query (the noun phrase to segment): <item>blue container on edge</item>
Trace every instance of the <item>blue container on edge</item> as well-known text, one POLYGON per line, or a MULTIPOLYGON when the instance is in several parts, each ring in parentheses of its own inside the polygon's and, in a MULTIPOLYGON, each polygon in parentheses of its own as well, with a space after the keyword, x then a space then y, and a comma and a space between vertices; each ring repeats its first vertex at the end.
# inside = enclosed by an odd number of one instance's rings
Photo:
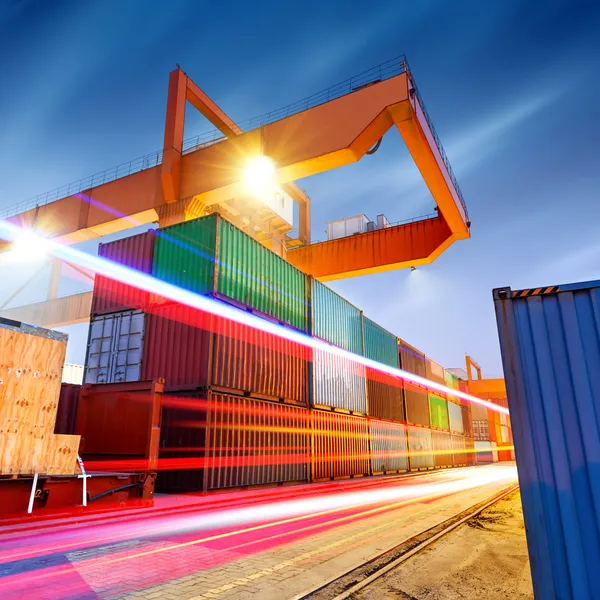
POLYGON ((541 600, 592 600, 600 598, 600 281, 514 291, 509 288, 494 289, 493 293, 513 432, 535 597, 541 600))

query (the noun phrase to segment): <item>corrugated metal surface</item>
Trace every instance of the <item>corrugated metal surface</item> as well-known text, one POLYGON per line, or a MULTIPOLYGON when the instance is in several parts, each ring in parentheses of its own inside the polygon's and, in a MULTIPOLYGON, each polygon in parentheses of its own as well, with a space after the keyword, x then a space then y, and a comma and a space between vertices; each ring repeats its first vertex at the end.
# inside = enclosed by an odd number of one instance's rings
POLYGON ((212 489, 294 481, 307 481, 309 477, 310 451, 310 412, 304 408, 259 401, 253 399, 221 394, 211 394, 209 405, 209 422, 207 452, 207 488, 212 489))
POLYGON ((488 420, 488 409, 482 405, 475 403, 471 403, 472 415, 473 420, 488 420))
POLYGON ((368 318, 363 316, 364 338, 365 347, 364 354, 368 358, 393 367, 399 367, 399 356, 396 336, 386 330, 368 318))
POLYGON ((84 365, 79 365, 75 364, 65 363, 63 368, 62 377, 62 382, 64 383, 80 385, 83 383, 84 373, 85 368, 84 365))
POLYGON ((406 421, 413 424, 425 426, 430 426, 430 408, 428 396, 426 389, 406 381, 405 380, 404 387, 406 421))
POLYGON ((210 315, 186 306, 172 304, 154 307, 153 312, 146 315, 146 328, 141 375, 142 379, 164 378, 168 385, 191 385, 200 387, 208 384, 209 363, 212 319, 210 315))
POLYGON ((62 383, 59 398, 54 433, 59 434, 74 434, 79 396, 81 385, 62 383))
POLYGON ((311 353, 307 348, 284 339, 228 320, 219 320, 218 331, 214 338, 211 385, 236 390, 254 393, 276 399, 283 399, 308 404, 308 369, 311 353))
POLYGON ((218 262, 216 291, 243 304, 303 331, 307 331, 308 301, 307 276, 289 263, 236 227, 219 217, 218 254, 218 262))
POLYGON ((370 458, 368 432, 368 422, 366 418, 350 416, 315 410, 311 411, 313 428, 313 466, 312 475, 313 479, 317 479, 369 474, 370 470, 370 458))
POLYGON ((451 434, 451 441, 453 461, 453 465, 456 466, 466 465, 468 461, 467 460, 465 439, 462 435, 457 435, 451 434))
POLYGON ((476 459, 474 441, 472 437, 465 437, 465 444, 467 464, 470 465, 475 465, 476 459))
POLYGON ((452 432, 457 433, 464 434, 463 418, 463 414, 461 408, 459 405, 449 401, 447 404, 448 409, 449 423, 449 427, 452 432))
POLYGON ((369 422, 371 441, 371 455, 372 473, 378 473, 396 471, 405 471, 409 469, 406 425, 371 419, 369 422))
POLYGON ((432 433, 430 429, 409 426, 407 427, 410 464, 411 469, 433 468, 434 464, 432 440, 432 433))
POLYGON ((434 361, 426 357, 425 363, 426 365, 426 377, 430 380, 439 383, 444 384, 444 371, 443 367, 434 361))
POLYGON ((400 367, 405 371, 418 375, 422 377, 426 377, 425 355, 409 344, 398 338, 398 347, 400 363, 400 367))
POLYGON ((453 451, 451 439, 451 435, 449 433, 441 431, 431 431, 432 439, 432 443, 434 455, 434 463, 436 467, 447 467, 453 465, 453 451))
POLYGON ((206 490, 206 472, 205 468, 206 442, 207 399, 206 392, 199 391, 167 393, 163 398, 160 438, 159 467, 156 485, 157 491, 166 492, 201 491, 206 490))
POLYGON ((465 437, 469 437, 472 438, 474 434, 473 429, 473 425, 472 414, 469 406, 461 405, 461 409, 463 425, 463 430, 465 437))
POLYGON ((158 231, 154 257, 153 272, 155 276, 200 294, 219 294, 306 332, 308 308, 307 279, 303 273, 218 215, 214 214, 209 216, 164 228, 158 231))
MULTIPOLYGON (((405 380, 404 385, 404 394, 406 418, 407 422, 413 423, 426 426, 430 426, 430 420, 429 405, 426 391, 422 388, 405 380)), ((398 338, 398 345, 400 368, 405 371, 418 375, 426 378, 425 355, 417 350, 413 347, 402 340, 398 338)))
POLYGON ((311 279, 311 304, 312 320, 311 329, 313 335, 356 354, 363 354, 362 314, 360 310, 326 286, 315 279, 311 279))
MULTIPOLYGON (((118 281, 96 274, 92 302, 92 316, 127 310, 144 308, 149 300, 149 293, 129 285, 124 281, 118 281)), ((151 273, 154 251, 155 234, 153 230, 137 235, 131 236, 108 243, 99 245, 98 256, 126 266, 142 273, 151 273)))
POLYGON ((446 400, 432 393, 428 393, 431 417, 431 427, 447 430, 449 429, 449 422, 447 402, 446 400))
POLYGON ((365 373, 365 367, 356 362, 325 350, 315 349, 313 353, 313 363, 312 374, 313 392, 312 401, 313 405, 333 407, 366 414, 367 408, 365 373))
POLYGON ((366 368, 367 382, 367 402, 369 415, 383 419, 387 419, 395 421, 405 421, 402 380, 370 368, 366 368))
POLYGON ((124 311, 96 317, 91 320, 86 360, 85 377, 85 383, 114 383, 140 381, 142 350, 144 345, 145 315, 138 311, 124 311))
POLYGON ((200 294, 212 293, 214 289, 216 239, 217 235, 217 215, 210 215, 205 217, 163 228, 157 231, 152 272, 155 277, 200 294))
POLYGON ((491 448, 491 442, 487 441, 479 441, 475 440, 474 445, 476 456, 476 464, 485 464, 493 462, 493 458, 491 448))

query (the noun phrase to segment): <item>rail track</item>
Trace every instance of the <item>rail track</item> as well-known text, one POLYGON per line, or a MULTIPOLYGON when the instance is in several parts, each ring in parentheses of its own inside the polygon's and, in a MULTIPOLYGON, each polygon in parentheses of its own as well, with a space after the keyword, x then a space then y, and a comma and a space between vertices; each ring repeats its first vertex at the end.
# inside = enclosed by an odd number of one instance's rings
POLYGON ((358 593, 366 588, 376 580, 392 570, 471 519, 472 519, 491 506, 518 489, 518 484, 512 484, 491 497, 475 505, 434 527, 429 529, 349 571, 314 590, 294 598, 294 600, 343 600, 354 597, 358 593))

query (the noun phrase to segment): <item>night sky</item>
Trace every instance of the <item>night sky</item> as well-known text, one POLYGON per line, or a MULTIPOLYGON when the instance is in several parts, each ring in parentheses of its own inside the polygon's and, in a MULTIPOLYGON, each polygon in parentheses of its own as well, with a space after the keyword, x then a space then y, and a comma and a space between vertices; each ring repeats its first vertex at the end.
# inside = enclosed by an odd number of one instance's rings
MULTIPOLYGON (((0 208, 145 154, 162 146, 168 75, 177 62, 234 120, 243 120, 293 102, 405 52, 418 85, 461 186, 472 221, 472 239, 456 243, 433 264, 413 272, 400 271, 331 283, 332 287, 384 326, 448 367, 463 366, 465 352, 477 359, 488 376, 502 375, 491 289, 507 285, 517 288, 600 279, 600 4, 596 2, 457 1, 302 2, 98 1, 0 1, 0 208)), ((372 219, 382 212, 392 222, 433 212, 434 203, 396 130, 389 131, 377 153, 356 164, 297 182, 311 196, 313 239, 325 239, 325 222, 365 212, 372 219)), ((71 334, 68 361, 84 363, 85 325, 66 328, 71 334)), ((0 305, 28 274, 26 269, 5 270, 0 280, 0 305)), ((190 109, 186 127, 186 137, 213 129, 201 116, 190 109)), ((44 289, 43 276, 20 299, 38 299, 44 289)), ((86 288, 84 281, 65 281, 63 293, 86 288)))

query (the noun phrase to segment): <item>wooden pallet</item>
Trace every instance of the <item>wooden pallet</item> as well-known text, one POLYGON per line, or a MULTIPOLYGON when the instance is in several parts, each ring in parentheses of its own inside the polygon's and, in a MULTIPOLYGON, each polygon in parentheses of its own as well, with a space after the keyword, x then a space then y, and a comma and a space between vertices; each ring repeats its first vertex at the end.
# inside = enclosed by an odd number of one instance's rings
POLYGON ((63 364, 65 360, 67 336, 46 329, 28 326, 17 322, 0 319, 0 474, 75 474, 77 470, 76 460, 81 436, 54 435, 63 364))

